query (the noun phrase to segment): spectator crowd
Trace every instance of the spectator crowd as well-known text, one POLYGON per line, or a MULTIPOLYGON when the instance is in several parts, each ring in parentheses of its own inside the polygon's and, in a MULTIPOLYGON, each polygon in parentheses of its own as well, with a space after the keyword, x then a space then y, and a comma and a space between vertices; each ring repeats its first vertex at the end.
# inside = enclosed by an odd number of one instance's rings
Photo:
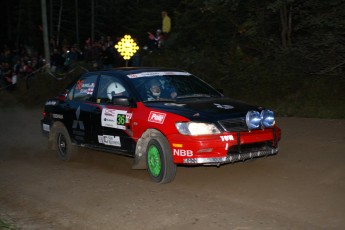
MULTIPOLYGON (((105 69, 115 67, 123 66, 123 60, 116 50, 114 46, 121 38, 112 40, 110 36, 106 36, 92 42, 90 38, 87 39, 81 48, 79 44, 70 45, 65 39, 59 45, 55 38, 51 38, 50 43, 50 63, 47 63, 43 56, 34 51, 31 47, 23 44, 18 44, 11 46, 6 44, 0 47, 0 89, 15 90, 18 80, 23 78, 28 79, 37 71, 49 64, 50 71, 54 73, 65 73, 72 69, 81 61, 93 69, 105 69)), ((166 10, 161 12, 162 18, 162 25, 161 29, 157 29, 155 35, 149 32, 147 45, 142 48, 145 50, 149 50, 150 52, 161 49, 164 42, 167 38, 171 30, 171 20, 166 10)), ((129 66, 139 66, 140 62, 138 52, 130 60, 129 66)))
MULTIPOLYGON (((75 67, 78 62, 83 61, 92 68, 97 69, 117 67, 123 64, 120 61, 118 53, 114 47, 114 42, 108 37, 101 37, 100 39, 92 43, 90 38, 86 40, 83 49, 80 49, 78 45, 70 45, 65 42, 61 45, 57 46, 53 38, 50 43, 50 49, 51 53, 50 58, 50 70, 54 73, 65 73, 75 67)), ((30 78, 35 72, 39 70, 47 64, 43 56, 38 54, 28 46, 22 44, 11 46, 4 44, 0 49, 0 89, 15 90, 18 80, 30 78)))
POLYGON ((82 48, 80 45, 76 44, 71 45, 65 42, 60 46, 56 45, 56 43, 53 38, 50 43, 50 49, 52 53, 51 58, 51 68, 52 72, 63 72, 67 71, 72 68, 80 61, 82 61, 89 66, 94 69, 103 69, 115 67, 122 66, 121 58, 118 53, 114 47, 115 43, 110 36, 105 37, 101 36, 97 41, 92 42, 90 38, 86 39, 86 40, 82 48))
POLYGON ((36 70, 40 68, 45 65, 45 61, 43 57, 39 55, 34 55, 31 49, 23 44, 20 44, 13 47, 6 45, 2 46, 0 52, 0 89, 5 88, 9 90, 14 90, 16 87, 18 79, 31 76, 34 72, 36 70))

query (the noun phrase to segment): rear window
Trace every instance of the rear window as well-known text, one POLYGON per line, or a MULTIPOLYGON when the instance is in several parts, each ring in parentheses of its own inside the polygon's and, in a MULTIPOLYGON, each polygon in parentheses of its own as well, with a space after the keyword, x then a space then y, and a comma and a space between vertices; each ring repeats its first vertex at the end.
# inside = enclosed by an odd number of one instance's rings
POLYGON ((97 79, 97 75, 93 75, 95 76, 89 76, 86 78, 82 78, 77 81, 74 87, 74 91, 73 98, 75 100, 81 100, 85 101, 90 99, 92 97, 96 84, 97 79))

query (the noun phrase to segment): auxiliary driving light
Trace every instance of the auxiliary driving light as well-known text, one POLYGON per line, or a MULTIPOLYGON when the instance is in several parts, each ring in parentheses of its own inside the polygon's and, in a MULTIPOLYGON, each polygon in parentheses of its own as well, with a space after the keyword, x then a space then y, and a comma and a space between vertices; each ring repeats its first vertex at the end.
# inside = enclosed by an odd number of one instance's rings
POLYGON ((261 123, 261 117, 259 112, 257 111, 248 111, 246 117, 246 123, 249 130, 258 129, 260 127, 261 123))
POLYGON ((266 128, 272 127, 275 123, 275 120, 273 111, 269 110, 266 109, 261 112, 262 126, 266 128))

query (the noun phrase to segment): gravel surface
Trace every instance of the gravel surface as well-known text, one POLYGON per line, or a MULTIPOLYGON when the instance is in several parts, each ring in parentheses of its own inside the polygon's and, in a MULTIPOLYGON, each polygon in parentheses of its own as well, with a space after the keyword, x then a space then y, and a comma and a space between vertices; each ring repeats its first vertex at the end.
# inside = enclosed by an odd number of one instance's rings
POLYGON ((185 167, 179 166, 175 180, 171 184, 159 185, 151 182, 146 170, 131 170, 132 158, 125 157, 79 148, 80 158, 70 162, 60 162, 52 151, 47 149, 47 139, 41 135, 40 127, 41 111, 18 109, 0 110, 0 138, 2 142, 0 153, 0 219, 21 229, 163 229, 169 230, 186 229, 208 230, 213 229, 234 229, 238 230, 259 229, 345 229, 345 120, 308 119, 302 118, 278 118, 278 123, 283 132, 280 151, 276 156, 216 167, 185 167))

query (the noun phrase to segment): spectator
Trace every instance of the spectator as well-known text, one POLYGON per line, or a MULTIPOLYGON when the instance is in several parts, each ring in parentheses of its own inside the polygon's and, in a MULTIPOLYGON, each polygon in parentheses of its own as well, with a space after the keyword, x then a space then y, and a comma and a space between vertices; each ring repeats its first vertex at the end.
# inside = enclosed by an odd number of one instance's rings
POLYGON ((16 63, 13 67, 13 71, 17 73, 19 73, 22 67, 21 62, 21 61, 19 58, 16 62, 16 63))
POLYGON ((3 78, 5 82, 5 85, 8 90, 13 90, 15 85, 16 85, 17 81, 16 75, 14 79, 13 78, 13 72, 10 67, 8 63, 6 63, 4 64, 3 73, 3 78))
POLYGON ((168 15, 167 11, 163 10, 161 13, 162 17, 162 32, 164 36, 166 36, 170 33, 171 29, 171 20, 169 16, 168 15))
POLYGON ((28 77, 33 73, 33 68, 32 63, 29 59, 29 61, 27 61, 23 68, 25 76, 28 77))
POLYGON ((154 35, 150 32, 148 32, 148 41, 147 45, 143 47, 143 49, 148 50, 152 52, 152 51, 157 50, 161 48, 161 44, 163 39, 162 35, 162 31, 159 29, 156 30, 156 35, 154 35))
POLYGON ((102 47, 102 54, 101 61, 102 59, 103 68, 106 69, 112 68, 114 64, 115 54, 115 50, 111 41, 108 41, 106 45, 105 43, 102 47))
POLYGON ((132 57, 130 60, 130 66, 135 67, 139 67, 140 65, 140 56, 139 52, 136 52, 132 57))
POLYGON ((54 49, 53 53, 51 57, 51 71, 53 72, 57 71, 59 72, 63 70, 63 68, 64 60, 62 56, 57 49, 54 49))
POLYGON ((13 71, 12 70, 12 75, 10 81, 11 84, 9 85, 8 89, 11 90, 15 90, 17 86, 17 81, 18 75, 17 77, 17 72, 13 71))
POLYGON ((72 46, 69 53, 68 54, 71 64, 74 65, 76 62, 77 64, 77 62, 79 58, 79 53, 75 47, 73 46, 72 46))
POLYGON ((98 69, 100 68, 101 64, 101 47, 99 42, 96 42, 92 45, 91 50, 91 55, 93 64, 93 68, 98 69))
POLYGON ((11 84, 11 69, 8 63, 9 62, 2 62, 1 65, 1 71, 0 69, 2 83, 7 87, 11 84))

